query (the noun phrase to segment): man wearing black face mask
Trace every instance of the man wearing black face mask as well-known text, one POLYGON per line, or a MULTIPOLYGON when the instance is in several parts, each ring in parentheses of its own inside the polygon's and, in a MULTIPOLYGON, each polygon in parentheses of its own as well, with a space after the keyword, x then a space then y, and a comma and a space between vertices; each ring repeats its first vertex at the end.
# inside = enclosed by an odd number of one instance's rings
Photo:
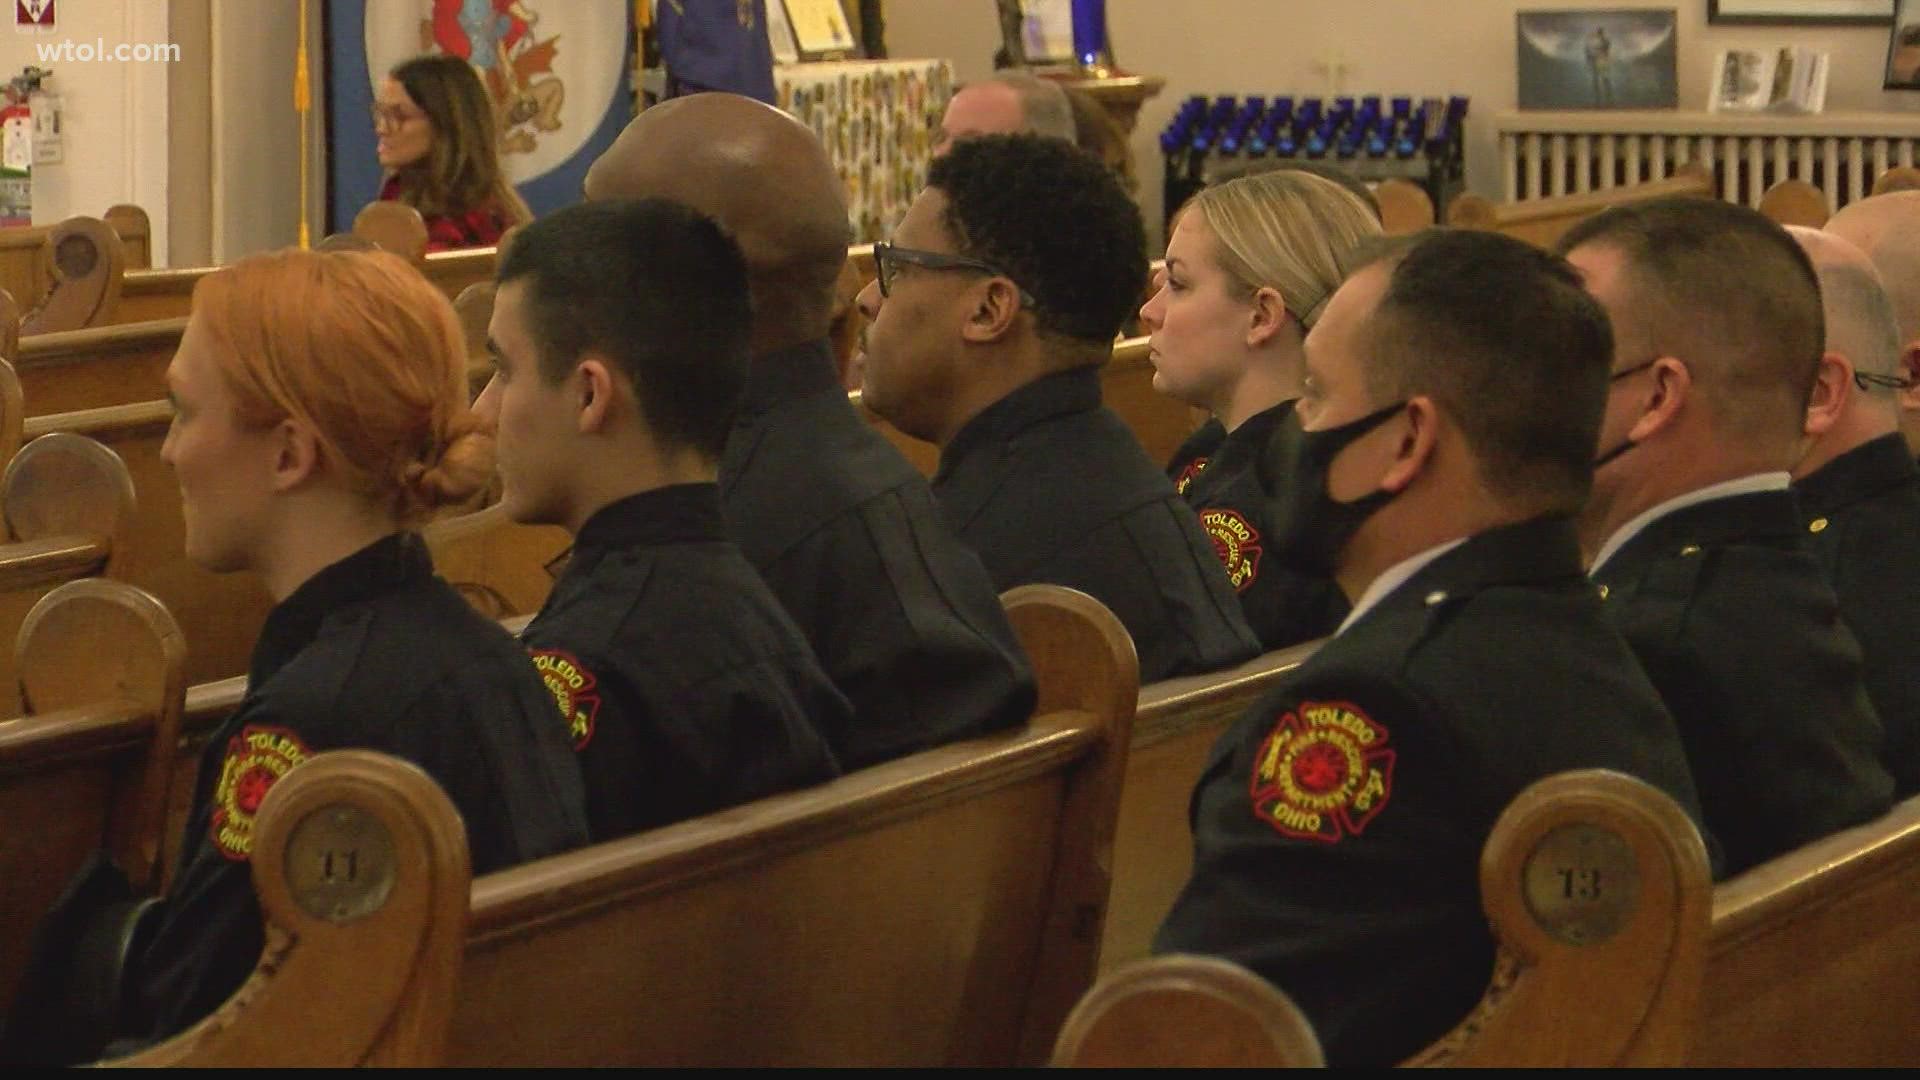
POLYGON ((1674 723, 1619 635, 1609 627, 1582 566, 1572 517, 1587 497, 1612 345, 1605 316, 1563 261, 1494 233, 1430 232, 1371 261, 1344 284, 1306 340, 1307 383, 1296 416, 1270 443, 1262 476, 1275 492, 1271 555, 1331 574, 1355 606, 1338 633, 1218 742, 1192 801, 1195 869, 1155 942, 1159 951, 1222 954, 1275 981, 1305 1010, 1332 1065, 1396 1064, 1455 1026, 1481 998, 1490 976, 1494 947, 1482 913, 1476 868, 1495 819, 1527 784, 1562 770, 1597 766, 1632 773, 1662 790, 1697 819, 1697 801, 1674 723))
POLYGON ((1724 844, 1729 872, 1737 872, 1837 829, 1871 819, 1889 807, 1894 783, 1881 762, 1883 727, 1864 689, 1861 653, 1814 553, 1789 485, 1789 471, 1806 451, 1808 406, 1831 393, 1818 379, 1825 335, 1820 291, 1809 259, 1785 231, 1756 212, 1712 199, 1674 199, 1609 210, 1574 227, 1560 245, 1611 318, 1619 355, 1598 445, 1603 454, 1581 526, 1609 617, 1625 636, 1681 728, 1709 827, 1724 844))

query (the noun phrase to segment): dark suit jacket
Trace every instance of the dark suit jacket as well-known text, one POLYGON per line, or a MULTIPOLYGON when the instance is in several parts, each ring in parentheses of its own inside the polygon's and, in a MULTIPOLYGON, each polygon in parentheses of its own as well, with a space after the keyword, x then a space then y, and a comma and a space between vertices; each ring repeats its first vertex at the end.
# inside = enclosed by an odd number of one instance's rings
POLYGON ((1681 727, 1709 826, 1724 845, 1731 874, 1888 809, 1894 782, 1880 763, 1883 729, 1863 687, 1860 649, 1839 615, 1838 601, 1806 544, 1806 533, 1791 491, 1735 495, 1684 507, 1653 521, 1592 572, 1604 591, 1608 614, 1628 641, 1681 727))

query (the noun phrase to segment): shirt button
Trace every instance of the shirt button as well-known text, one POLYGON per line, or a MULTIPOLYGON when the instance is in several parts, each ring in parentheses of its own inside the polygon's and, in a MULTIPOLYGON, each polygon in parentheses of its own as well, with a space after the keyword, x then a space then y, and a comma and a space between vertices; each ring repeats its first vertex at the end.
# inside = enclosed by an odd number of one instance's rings
POLYGON ((1825 530, 1829 524, 1829 519, 1825 517, 1817 518, 1810 522, 1808 528, 1811 533, 1819 533, 1825 530))
POLYGON ((1445 591, 1439 590, 1434 590, 1425 596, 1425 604, 1430 607, 1439 605, 1447 600, 1448 595, 1445 591))
POLYGON ((1606 600, 1610 593, 1610 589, 1608 585, 1601 583, 1598 587, 1598 595, 1602 600, 1606 600))
POLYGON ((1698 555, 1702 550, 1699 545, 1689 544, 1680 549, 1679 554, 1682 557, 1688 557, 1698 555))

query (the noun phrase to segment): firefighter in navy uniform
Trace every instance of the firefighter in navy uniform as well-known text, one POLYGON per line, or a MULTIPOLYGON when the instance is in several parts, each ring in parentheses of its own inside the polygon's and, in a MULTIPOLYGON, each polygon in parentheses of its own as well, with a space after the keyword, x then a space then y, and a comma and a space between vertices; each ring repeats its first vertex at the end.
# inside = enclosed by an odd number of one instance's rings
POLYGON ((609 839, 832 778, 839 770, 824 732, 846 736, 852 713, 790 619, 726 533, 715 480, 717 461, 747 374, 748 292, 739 250, 709 219, 665 200, 594 202, 559 211, 525 228, 502 262, 488 340, 498 368, 475 409, 497 432, 505 511, 518 522, 562 525, 576 536, 572 555, 548 599, 521 635, 553 694, 585 770, 594 837, 609 839))
POLYGON ((1034 135, 986 135, 960 141, 939 161, 889 243, 875 246, 877 276, 857 300, 870 321, 863 390, 867 404, 906 434, 934 442, 942 453, 932 487, 946 522, 980 555, 997 588, 1048 582, 1084 591, 1112 610, 1133 637, 1143 682, 1224 668, 1256 656, 1260 647, 1196 518, 1122 421, 1101 403, 1100 367, 1146 279, 1142 229, 1137 209, 1110 173, 1068 144, 1034 135))
POLYGON ((716 93, 677 98, 646 109, 591 169, 585 185, 589 200, 654 196, 673 199, 707 214, 738 241, 746 258, 753 296, 752 367, 720 465, 720 496, 730 535, 805 635, 822 665, 853 706, 855 721, 832 745, 841 765, 848 770, 1026 722, 1036 702, 1031 670, 980 561, 942 525, 925 479, 852 408, 838 375, 828 336, 848 238, 844 189, 817 138, 788 115, 745 98, 716 93))
POLYGON ((1842 617, 1862 647, 1866 688, 1885 729, 1883 762, 1895 780, 1895 799, 1920 791, 1920 669, 1907 655, 1920 629, 1920 560, 1913 558, 1913 538, 1920 535, 1920 473, 1900 432, 1897 394, 1911 385, 1901 368, 1900 334, 1894 310, 1873 263, 1851 243, 1825 232, 1789 226, 1818 273, 1827 335, 1817 394, 1807 418, 1814 445, 1794 469, 1794 485, 1812 549, 1834 587, 1842 617))
POLYGON ((475 497, 491 477, 491 452, 466 406, 465 356, 459 324, 448 301, 403 260, 384 253, 317 253, 292 250, 243 260, 206 278, 195 292, 192 316, 166 374, 176 416, 161 452, 180 485, 187 557, 207 570, 256 572, 276 601, 253 651, 245 698, 207 744, 169 892, 135 933, 117 1000, 96 1005, 114 1017, 79 1033, 52 1010, 74 992, 58 978, 93 914, 84 908, 112 895, 104 868, 77 883, 44 928, 9 1034, 73 1040, 25 1052, 42 1060, 85 1060, 116 1035, 115 1054, 175 1034, 216 1009, 259 963, 265 936, 249 867, 256 812, 277 781, 324 751, 356 747, 394 754, 418 764, 446 791, 465 823, 473 870, 478 875, 580 846, 589 840, 582 778, 539 675, 518 644, 435 575, 425 544, 407 529, 435 508, 475 497))
POLYGON ((1270 435, 1290 415, 1301 388, 1303 339, 1349 270, 1354 250, 1382 233, 1378 218, 1359 197, 1331 179, 1301 171, 1277 171, 1243 177, 1204 189, 1180 210, 1168 239, 1165 269, 1139 315, 1149 337, 1155 389, 1207 412, 1210 418, 1176 451, 1167 472, 1202 524, 1262 645, 1271 650, 1327 635, 1337 626, 1349 606, 1336 585, 1324 576, 1308 575, 1274 557, 1270 549, 1269 493, 1257 469, 1270 435))
POLYGON ((1356 603, 1340 631, 1217 743, 1192 800, 1195 869, 1156 938, 1156 951, 1222 954, 1273 980, 1302 1007, 1333 1065, 1393 1065, 1461 1022, 1488 987, 1494 951, 1477 884, 1481 851, 1499 814, 1526 785, 1562 770, 1601 766, 1640 776, 1697 818, 1698 806, 1674 722, 1606 619, 1582 568, 1572 516, 1587 492, 1610 352, 1606 318, 1561 261, 1494 233, 1431 232, 1360 270, 1341 288, 1307 341, 1307 381, 1296 417, 1276 432, 1265 468, 1287 481, 1274 508, 1277 553, 1333 576, 1356 603))
POLYGON ((1894 782, 1882 764, 1883 726, 1865 690, 1860 649, 1811 548, 1788 473, 1806 453, 1809 404, 1817 399, 1825 328, 1817 277, 1806 255, 1782 228, 1754 211, 1717 200, 1666 199, 1611 209, 1577 224, 1560 244, 1609 314, 1618 350, 1591 501, 1582 514, 1583 544, 1594 553, 1590 575, 1602 588, 1608 610, 1681 727, 1709 826, 1724 846, 1731 874, 1884 812, 1891 804, 1894 782))

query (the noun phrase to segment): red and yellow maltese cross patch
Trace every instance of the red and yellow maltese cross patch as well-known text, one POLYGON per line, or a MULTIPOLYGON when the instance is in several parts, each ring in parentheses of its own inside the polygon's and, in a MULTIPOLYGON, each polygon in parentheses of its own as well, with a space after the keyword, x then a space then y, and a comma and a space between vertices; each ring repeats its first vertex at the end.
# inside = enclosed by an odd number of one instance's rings
POLYGON ((212 797, 213 807, 210 823, 210 838, 216 849, 229 860, 242 861, 250 857, 255 819, 266 794, 281 778, 311 757, 311 752, 297 734, 287 728, 247 725, 231 738, 212 797))
POLYGON ((595 691, 597 680, 594 674, 572 655, 561 650, 533 649, 529 652, 568 727, 575 751, 584 749, 591 741, 600 698, 595 691))
POLYGON ((1390 800, 1395 752, 1388 748, 1389 732, 1351 703, 1303 701, 1282 715, 1257 752, 1250 784, 1254 814, 1284 836, 1332 843, 1362 833, 1390 800))

